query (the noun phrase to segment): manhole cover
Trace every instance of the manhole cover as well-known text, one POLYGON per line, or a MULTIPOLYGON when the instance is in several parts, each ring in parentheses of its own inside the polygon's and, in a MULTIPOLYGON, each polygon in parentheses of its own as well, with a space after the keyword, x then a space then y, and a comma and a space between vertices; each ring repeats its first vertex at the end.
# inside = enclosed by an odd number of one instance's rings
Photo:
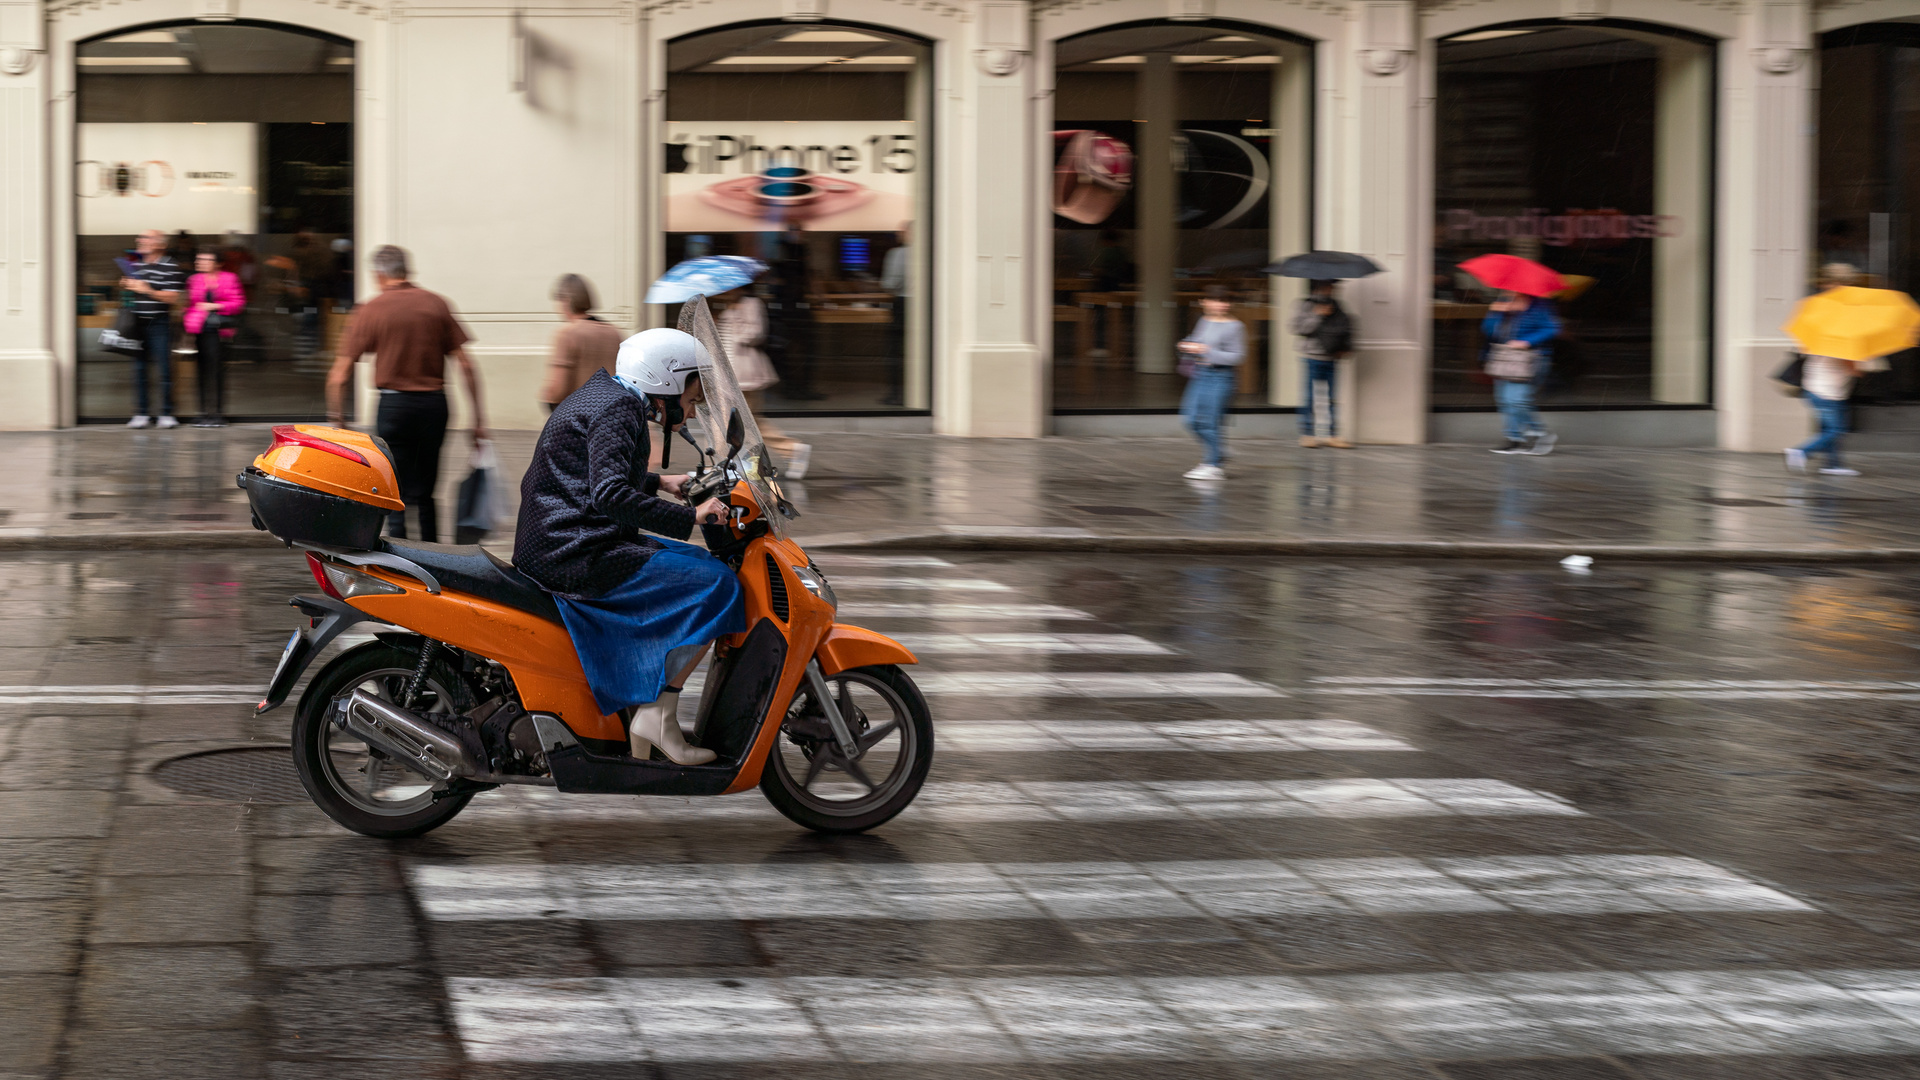
POLYGON ((173 515, 175 520, 192 521, 216 521, 225 520, 227 515, 220 513, 181 513, 173 515))
POLYGON ((296 773, 290 747, 267 748, 214 751, 189 755, 164 761, 153 770, 153 777, 163 785, 182 794, 239 802, 299 804, 310 801, 296 773))

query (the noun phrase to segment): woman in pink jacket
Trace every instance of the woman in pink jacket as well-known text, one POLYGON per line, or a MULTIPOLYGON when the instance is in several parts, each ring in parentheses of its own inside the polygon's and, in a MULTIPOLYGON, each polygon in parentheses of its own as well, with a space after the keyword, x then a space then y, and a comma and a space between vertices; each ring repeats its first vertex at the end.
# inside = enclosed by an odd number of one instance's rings
POLYGON ((238 277, 233 273, 219 269, 218 256, 213 251, 202 251, 196 256, 194 273, 188 284, 187 306, 183 320, 185 332, 197 338, 197 369, 201 412, 194 425, 202 427, 223 427, 226 423, 223 414, 223 354, 226 343, 233 337, 235 318, 244 307, 245 299, 238 277))

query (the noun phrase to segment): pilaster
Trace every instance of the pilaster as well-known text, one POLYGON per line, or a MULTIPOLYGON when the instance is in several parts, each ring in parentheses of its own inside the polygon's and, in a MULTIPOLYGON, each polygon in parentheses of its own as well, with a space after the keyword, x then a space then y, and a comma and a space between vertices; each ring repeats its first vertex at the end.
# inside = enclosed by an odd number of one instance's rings
POLYGON ((969 436, 1038 437, 1044 434, 1050 409, 1050 374, 1036 335, 1034 275, 1038 241, 1030 227, 1037 146, 1033 128, 1036 77, 1029 9, 1024 0, 976 0, 969 4, 963 51, 949 48, 944 79, 946 150, 941 167, 946 212, 938 221, 942 267, 935 277, 946 282, 945 303, 937 312, 935 427, 939 433, 969 436))
POLYGON ((1430 97, 1422 91, 1424 65, 1420 62, 1417 4, 1412 0, 1350 0, 1341 37, 1320 44, 1322 145, 1317 247, 1366 254, 1386 272, 1346 285, 1344 295, 1357 323, 1355 357, 1342 365, 1341 429, 1361 442, 1406 444, 1425 442, 1428 401, 1426 231, 1427 169, 1422 156, 1422 135, 1430 121, 1430 97))
POLYGON ((1722 43, 1719 193, 1719 337, 1715 365, 1720 447, 1737 450, 1774 451, 1805 438, 1806 408, 1772 388, 1769 377, 1794 346, 1780 328, 1809 287, 1812 183, 1815 148, 1812 108, 1816 77, 1810 0, 1748 0, 1737 37, 1722 43))
POLYGON ((7 389, 0 397, 0 429, 42 429, 56 426, 59 418, 57 366, 51 347, 48 293, 47 181, 49 165, 44 13, 38 0, 0 0, 0 385, 7 389))

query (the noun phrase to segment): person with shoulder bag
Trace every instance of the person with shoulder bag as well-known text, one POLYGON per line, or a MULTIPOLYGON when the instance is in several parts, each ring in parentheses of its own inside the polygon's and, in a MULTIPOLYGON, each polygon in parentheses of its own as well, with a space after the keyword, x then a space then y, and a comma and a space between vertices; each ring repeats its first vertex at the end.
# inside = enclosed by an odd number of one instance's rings
POLYGON ((1557 438, 1541 425, 1533 404, 1538 387, 1544 382, 1550 368, 1552 353, 1551 343, 1562 327, 1550 299, 1517 294, 1491 304, 1481 328, 1489 340, 1483 369, 1494 381, 1495 400, 1503 418, 1504 444, 1491 449, 1493 453, 1543 455, 1551 452, 1557 438))
POLYGON ((245 298, 237 275, 219 268, 217 253, 207 249, 195 255, 195 272, 188 285, 189 303, 183 317, 183 330, 197 339, 197 376, 199 387, 200 411, 195 427, 226 427, 224 416, 224 349, 235 334, 236 318, 245 305, 245 298))
POLYGON ((1295 335, 1304 370, 1304 389, 1299 413, 1300 445, 1306 448, 1321 446, 1350 449, 1352 442, 1338 435, 1335 384, 1337 361, 1352 353, 1353 322, 1333 294, 1338 282, 1331 280, 1313 280, 1310 285, 1310 295, 1300 299, 1288 325, 1289 331, 1295 335), (1324 397, 1327 413, 1327 434, 1324 439, 1317 436, 1316 385, 1324 387, 1324 397))

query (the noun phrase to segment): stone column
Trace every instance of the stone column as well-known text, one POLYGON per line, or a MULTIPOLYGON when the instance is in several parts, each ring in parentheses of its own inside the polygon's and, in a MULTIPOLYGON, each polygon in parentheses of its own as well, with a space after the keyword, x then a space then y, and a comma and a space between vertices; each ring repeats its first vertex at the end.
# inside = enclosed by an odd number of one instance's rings
POLYGON ((44 15, 38 0, 0 0, 0 385, 7 389, 0 397, 0 429, 42 429, 58 426, 60 383, 56 358, 51 348, 53 327, 49 293, 48 178, 50 165, 44 15))
POLYGON ((1775 451, 1804 439, 1808 426, 1804 405, 1769 386, 1769 374, 1783 363, 1793 344, 1780 328, 1809 287, 1814 140, 1812 106, 1817 73, 1811 60, 1814 47, 1809 0, 1751 0, 1742 14, 1740 36, 1722 44, 1718 256, 1718 344, 1715 365, 1720 447, 1737 450, 1775 451))
POLYGON ((1660 53, 1657 93, 1654 212, 1672 223, 1654 243, 1654 345, 1652 361, 1652 396, 1655 401, 1688 404, 1706 402, 1706 367, 1702 360, 1708 335, 1707 261, 1710 255, 1706 239, 1712 209, 1706 179, 1708 174, 1712 60, 1710 50, 1692 43, 1665 38, 1658 41, 1660 53))
MULTIPOLYGON (((1276 47, 1279 63, 1272 81, 1273 185, 1271 200, 1269 253, 1275 261, 1308 249, 1310 232, 1307 208, 1311 205, 1313 177, 1307 164, 1311 159, 1313 140, 1312 123, 1313 67, 1310 47, 1288 43, 1276 47)), ((1302 401, 1302 369, 1293 338, 1284 328, 1297 300, 1308 292, 1303 279, 1272 277, 1268 301, 1272 305, 1268 327, 1270 372, 1268 404, 1297 407, 1302 401)))
POLYGON ((969 436, 1038 437, 1045 434, 1049 411, 1049 367, 1036 338, 1034 263, 1038 240, 1033 231, 1037 141, 1033 127, 1035 78, 1028 7, 1022 0, 973 0, 965 41, 948 52, 941 179, 946 187, 936 225, 946 302, 934 314, 941 334, 936 347, 935 429, 938 433, 969 436))
POLYGON ((1422 225, 1431 215, 1431 198, 1420 148, 1431 111, 1416 53, 1417 15, 1415 0, 1350 0, 1342 37, 1318 45, 1323 119, 1318 247, 1364 253, 1386 271, 1347 285, 1343 293, 1357 324, 1355 357, 1339 366, 1340 432, 1361 442, 1411 444, 1427 440, 1430 234, 1422 225))
POLYGON ((1175 370, 1174 343, 1182 335, 1176 328, 1181 322, 1174 291, 1174 269, 1178 256, 1178 177, 1174 163, 1174 144, 1179 135, 1178 86, 1173 56, 1164 52, 1148 53, 1138 75, 1136 112, 1141 118, 1135 164, 1135 260, 1137 268, 1138 301, 1135 313, 1133 352, 1134 371, 1145 373, 1167 373, 1175 370))

